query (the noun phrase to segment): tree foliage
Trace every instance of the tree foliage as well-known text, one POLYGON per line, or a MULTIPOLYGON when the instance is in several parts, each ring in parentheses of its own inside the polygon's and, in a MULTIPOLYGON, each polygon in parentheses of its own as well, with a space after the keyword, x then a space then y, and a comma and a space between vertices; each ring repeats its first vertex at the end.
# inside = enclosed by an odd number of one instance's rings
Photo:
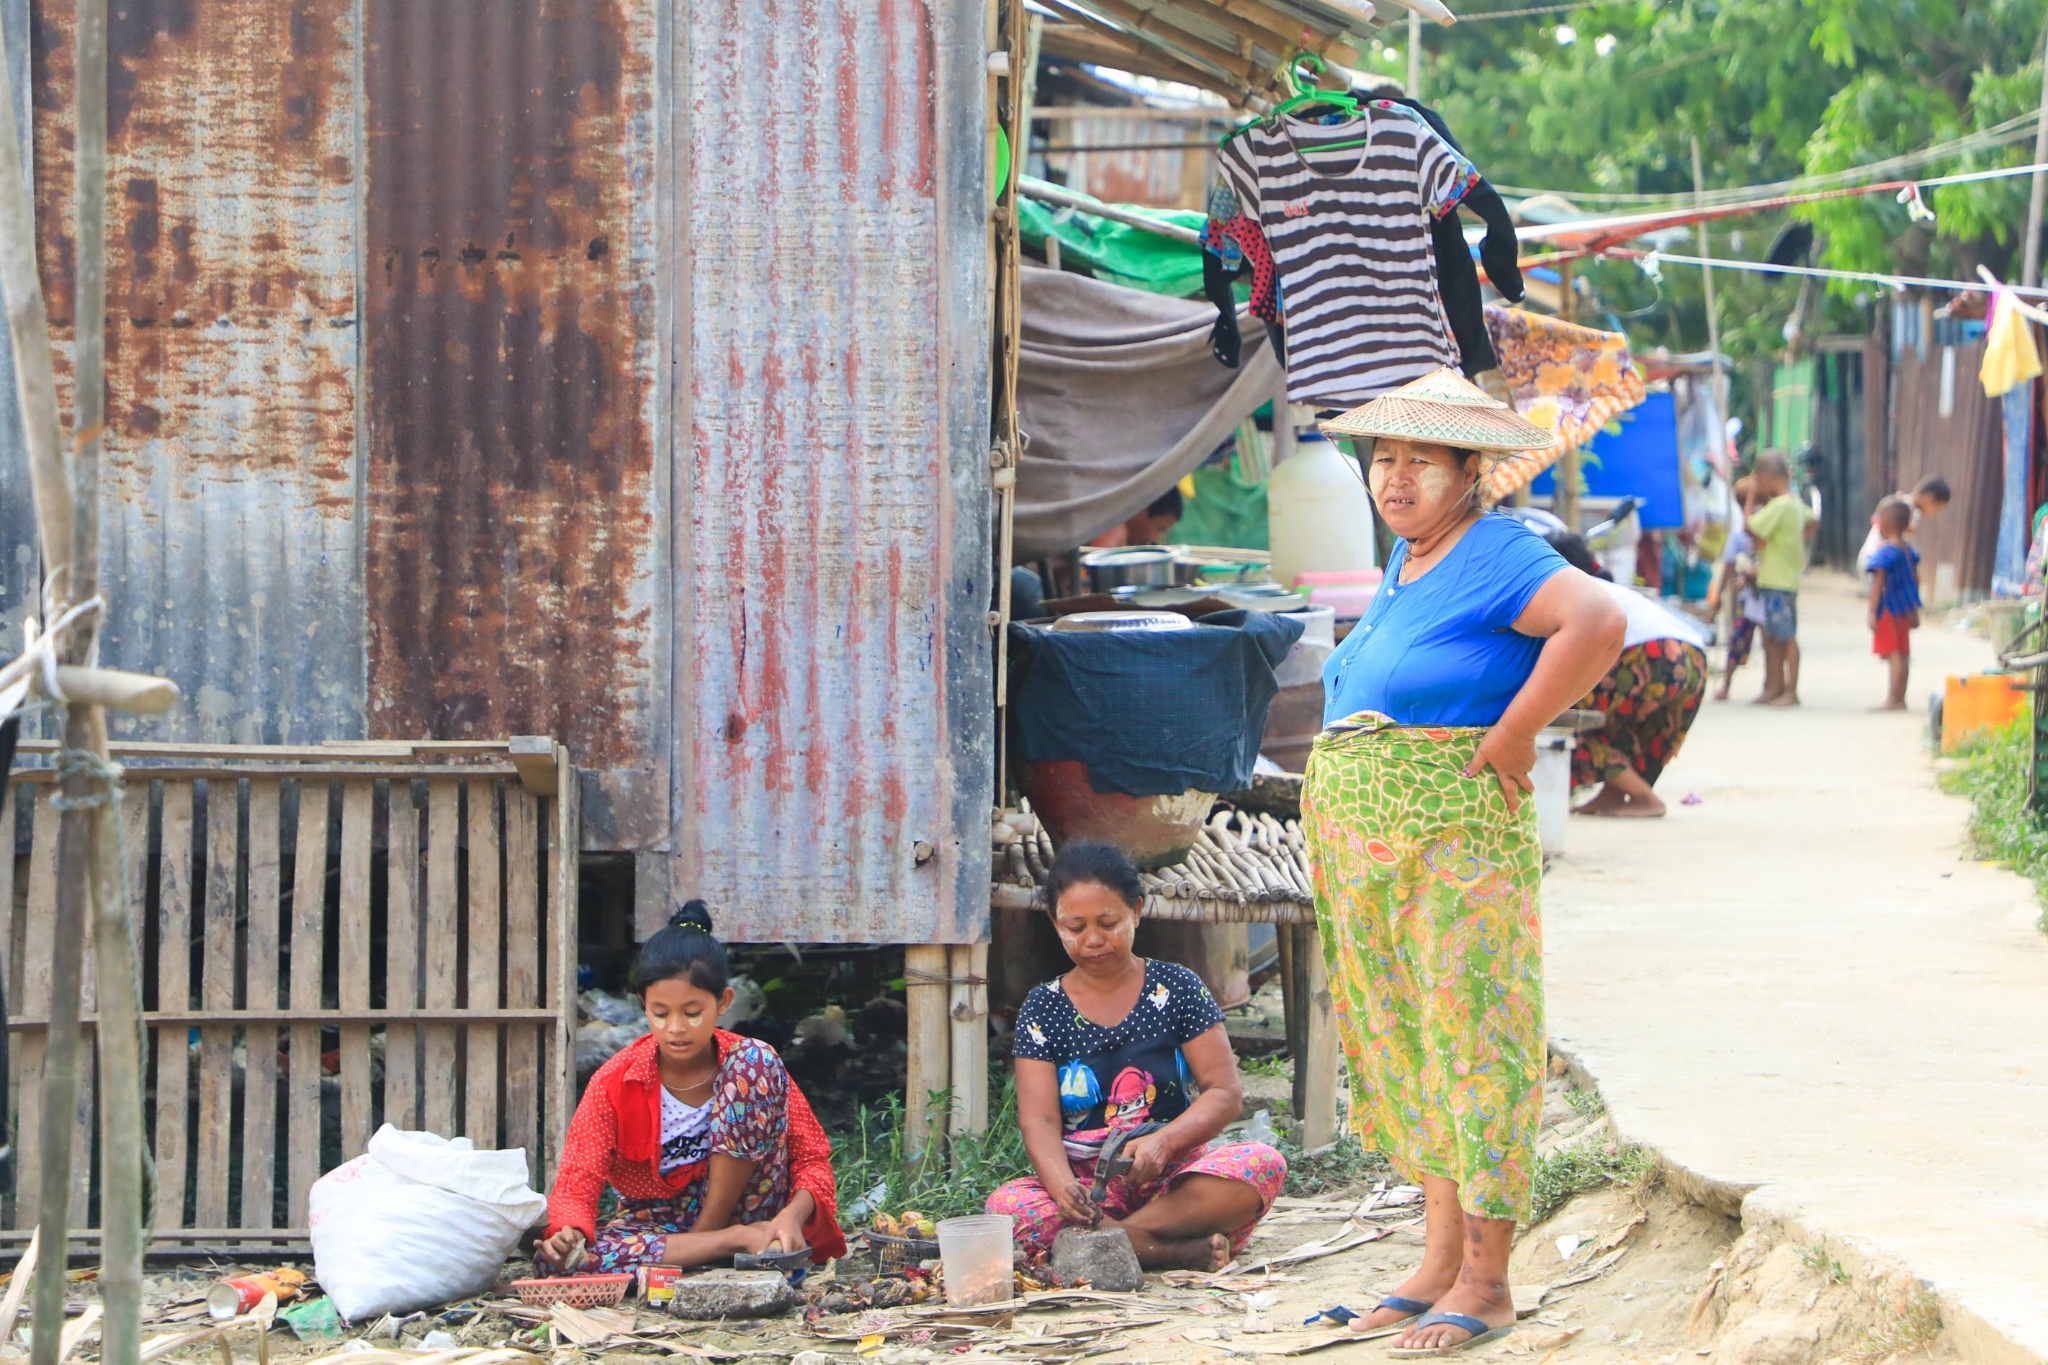
MULTIPOLYGON (((1753 185, 1860 166, 1996 127, 2035 109, 2041 95, 2042 0, 1686 0, 1588 4, 1560 13, 1487 21, 1485 11, 1524 7, 1526 0, 1472 0, 1454 7, 1469 21, 1425 32, 1424 97, 1440 109, 1484 173, 1498 185, 1549 189, 1580 196, 1581 208, 1627 210, 1626 195, 1682 195, 1692 191, 1692 137, 1699 140, 1707 189, 1753 185)), ((1822 265, 1970 279, 1977 263, 2016 278, 2028 189, 2025 177, 1935 188, 1926 197, 1938 220, 1930 230, 1887 194, 1825 201, 1796 209, 1818 230, 1822 265)), ((1644 343, 1699 350, 1707 337, 1698 269, 1668 265, 1660 285, 1634 266, 1610 262, 1586 270, 1602 302, 1644 343)), ((1740 362, 1782 349, 1784 325, 1802 291, 1794 281, 1718 273, 1724 348, 1740 362)), ((1851 284, 1809 297, 1806 330, 1863 330, 1876 289, 1851 284)), ((1722 221, 1713 227, 1714 253, 1759 256, 1788 215, 1782 212, 1722 221)), ((2028 137, 1953 157, 1911 173, 1924 176, 2029 163, 2033 147, 2028 137)), ((1405 71, 1404 29, 1386 33, 1393 46, 1368 61, 1396 78, 1405 71)), ((1670 250, 1692 252, 1690 237, 1670 250)))

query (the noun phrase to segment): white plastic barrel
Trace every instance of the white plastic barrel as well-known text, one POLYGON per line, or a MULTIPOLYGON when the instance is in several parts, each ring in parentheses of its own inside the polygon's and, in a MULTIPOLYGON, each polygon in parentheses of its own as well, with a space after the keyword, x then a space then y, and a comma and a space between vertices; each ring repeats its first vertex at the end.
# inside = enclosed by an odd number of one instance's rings
POLYGON ((1273 577, 1277 582, 1292 587, 1298 574, 1309 571, 1360 570, 1375 567, 1374 523, 1369 498, 1357 462, 1314 430, 1297 437, 1294 453, 1273 470, 1266 487, 1273 577))

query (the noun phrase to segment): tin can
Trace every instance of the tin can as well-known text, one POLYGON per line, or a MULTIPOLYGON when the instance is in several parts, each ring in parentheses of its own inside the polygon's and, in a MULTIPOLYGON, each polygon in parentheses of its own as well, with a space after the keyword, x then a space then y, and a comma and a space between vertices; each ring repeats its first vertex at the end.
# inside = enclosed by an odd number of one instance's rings
POLYGON ((667 1308, 675 1296, 675 1286, 683 1273, 680 1267, 664 1265, 644 1265, 637 1268, 637 1287, 640 1300, 647 1306, 667 1308))
POLYGON ((266 1295, 274 1295, 280 1304, 296 1297, 306 1278, 303 1272, 287 1267, 273 1272, 223 1280, 209 1289, 207 1302, 210 1318, 219 1321, 229 1320, 249 1312, 259 1305, 266 1295))

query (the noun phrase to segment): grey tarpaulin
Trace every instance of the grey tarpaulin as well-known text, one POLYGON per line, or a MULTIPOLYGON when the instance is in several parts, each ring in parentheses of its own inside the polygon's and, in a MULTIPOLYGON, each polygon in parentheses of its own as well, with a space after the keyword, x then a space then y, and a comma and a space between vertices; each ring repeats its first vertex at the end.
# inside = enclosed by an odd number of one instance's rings
POLYGON ((1245 344, 1239 370, 1226 369, 1211 355, 1208 338, 1217 310, 1205 300, 1174 299, 1042 267, 1025 268, 1018 401, 1026 443, 1018 470, 1014 555, 1021 559, 1059 553, 1090 541, 1136 513, 1201 464, 1232 435, 1234 428, 1278 392, 1285 379, 1260 326, 1243 310, 1240 315, 1245 344))

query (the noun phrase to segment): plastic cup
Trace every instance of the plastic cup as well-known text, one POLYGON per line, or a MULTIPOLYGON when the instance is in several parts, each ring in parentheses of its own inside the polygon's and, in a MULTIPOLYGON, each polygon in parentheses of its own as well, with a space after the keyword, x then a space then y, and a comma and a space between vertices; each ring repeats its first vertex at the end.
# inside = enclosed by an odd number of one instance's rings
POLYGON ((940 1220, 937 1229, 947 1305, 962 1308, 1006 1302, 1014 1298, 1014 1218, 1009 1215, 981 1215, 940 1220))

